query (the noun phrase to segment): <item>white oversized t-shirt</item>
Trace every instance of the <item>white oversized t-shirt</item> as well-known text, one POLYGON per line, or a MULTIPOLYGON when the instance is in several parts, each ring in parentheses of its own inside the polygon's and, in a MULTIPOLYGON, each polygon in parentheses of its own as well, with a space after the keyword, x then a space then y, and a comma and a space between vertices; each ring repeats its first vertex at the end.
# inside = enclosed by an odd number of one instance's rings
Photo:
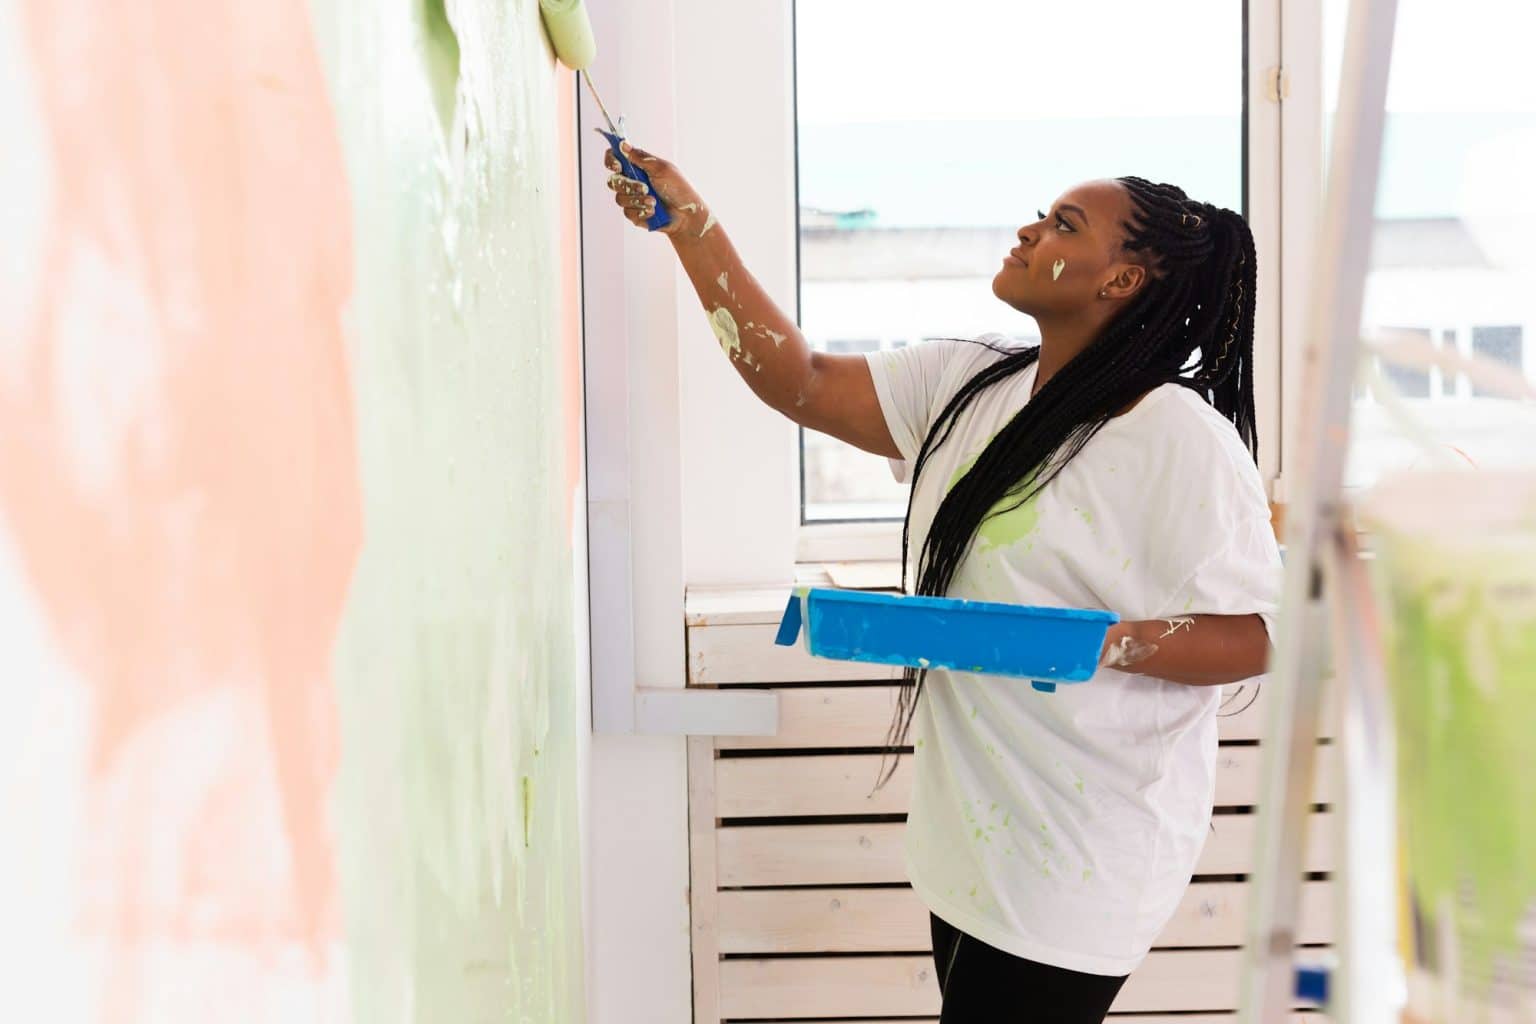
MULTIPOLYGON (((1101 668, 1091 681, 1040 694, 1024 679, 930 670, 914 717, 915 781, 904 845, 911 884, 935 915, 990 945, 1031 960, 1087 973, 1124 976, 1137 967, 1177 906, 1209 832, 1213 792, 1220 688, 1187 686, 1101 668)), ((1281 582, 1280 560, 1260 475, 1233 426, 1192 391, 1172 383, 1153 390, 1127 413, 1109 421, 1034 500, 984 523, 954 577, 948 596, 1009 603, 1111 610, 1130 621, 1202 614, 1261 614, 1272 633, 1281 582)), ((970 377, 1000 356, 981 344, 937 341, 866 357, 889 431, 909 465, 945 404, 970 377)), ((1028 399, 1037 369, 1033 366, 981 394, 961 417, 950 439, 929 457, 912 499, 910 556, 914 562, 942 496, 1028 399)))

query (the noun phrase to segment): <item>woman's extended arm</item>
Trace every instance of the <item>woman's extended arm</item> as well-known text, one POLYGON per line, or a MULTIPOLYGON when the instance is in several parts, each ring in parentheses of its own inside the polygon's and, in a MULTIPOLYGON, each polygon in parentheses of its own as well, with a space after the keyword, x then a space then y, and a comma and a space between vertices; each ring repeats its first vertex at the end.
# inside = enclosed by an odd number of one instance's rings
MULTIPOLYGON (((672 164, 631 146, 625 154, 643 169, 674 218, 666 233, 700 300, 721 347, 749 388, 765 403, 806 428, 820 431, 879 455, 901 458, 880 408, 866 360, 860 355, 832 355, 812 351, 792 319, 779 309, 747 269, 727 235, 695 191, 672 164)), ((654 201, 639 182, 614 174, 609 183, 630 222, 642 227, 654 211, 654 201)), ((611 151, 604 161, 611 171, 619 170, 611 151)))
POLYGON ((1165 620, 1127 621, 1109 627, 1100 664, 1181 684, 1199 686, 1224 685, 1264 673, 1267 667, 1270 646, 1266 628, 1259 614, 1240 615, 1194 615, 1165 620))

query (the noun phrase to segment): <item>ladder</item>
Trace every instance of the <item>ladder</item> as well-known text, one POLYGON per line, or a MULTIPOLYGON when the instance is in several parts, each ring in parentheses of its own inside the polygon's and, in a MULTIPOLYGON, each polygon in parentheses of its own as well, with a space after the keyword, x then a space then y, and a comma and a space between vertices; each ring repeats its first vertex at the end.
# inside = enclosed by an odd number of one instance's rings
POLYGON ((1300 417, 1286 469, 1287 528, 1286 576, 1267 700, 1271 705, 1243 989, 1243 1024, 1284 1024, 1299 992, 1295 943, 1306 828, 1312 799, 1318 730, 1330 668, 1334 672, 1343 772, 1336 808, 1343 854, 1337 863, 1338 964, 1327 976, 1327 1003, 1337 1024, 1390 1024, 1397 1014, 1396 892, 1392 730, 1380 633, 1343 490, 1354 380, 1361 353, 1360 329, 1364 287, 1369 261, 1397 0, 1351 0, 1324 212, 1313 267, 1300 417))

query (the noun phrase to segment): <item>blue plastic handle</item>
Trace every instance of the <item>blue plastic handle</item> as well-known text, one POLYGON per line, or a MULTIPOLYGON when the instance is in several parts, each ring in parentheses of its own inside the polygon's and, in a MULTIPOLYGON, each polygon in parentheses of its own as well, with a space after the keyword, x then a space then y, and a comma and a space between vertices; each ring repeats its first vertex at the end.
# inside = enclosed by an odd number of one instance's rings
POLYGON ((659 196, 655 192, 648 175, 622 153, 620 144, 625 140, 623 136, 598 128, 597 131, 608 141, 610 149, 620 164, 623 175, 644 183, 656 202, 655 212, 647 222, 648 229, 654 231, 667 226, 672 222, 672 217, 659 196))

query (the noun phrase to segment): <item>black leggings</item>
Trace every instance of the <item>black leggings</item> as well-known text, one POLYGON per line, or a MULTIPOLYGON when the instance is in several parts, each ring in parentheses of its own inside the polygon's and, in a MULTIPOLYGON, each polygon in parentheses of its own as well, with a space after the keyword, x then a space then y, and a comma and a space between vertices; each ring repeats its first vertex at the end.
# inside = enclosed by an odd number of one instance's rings
POLYGON ((942 998, 941 1024, 1101 1024, 1126 978, 1076 972, 1024 959, 1002 951, 956 929, 935 915, 929 914, 933 949, 942 998))

